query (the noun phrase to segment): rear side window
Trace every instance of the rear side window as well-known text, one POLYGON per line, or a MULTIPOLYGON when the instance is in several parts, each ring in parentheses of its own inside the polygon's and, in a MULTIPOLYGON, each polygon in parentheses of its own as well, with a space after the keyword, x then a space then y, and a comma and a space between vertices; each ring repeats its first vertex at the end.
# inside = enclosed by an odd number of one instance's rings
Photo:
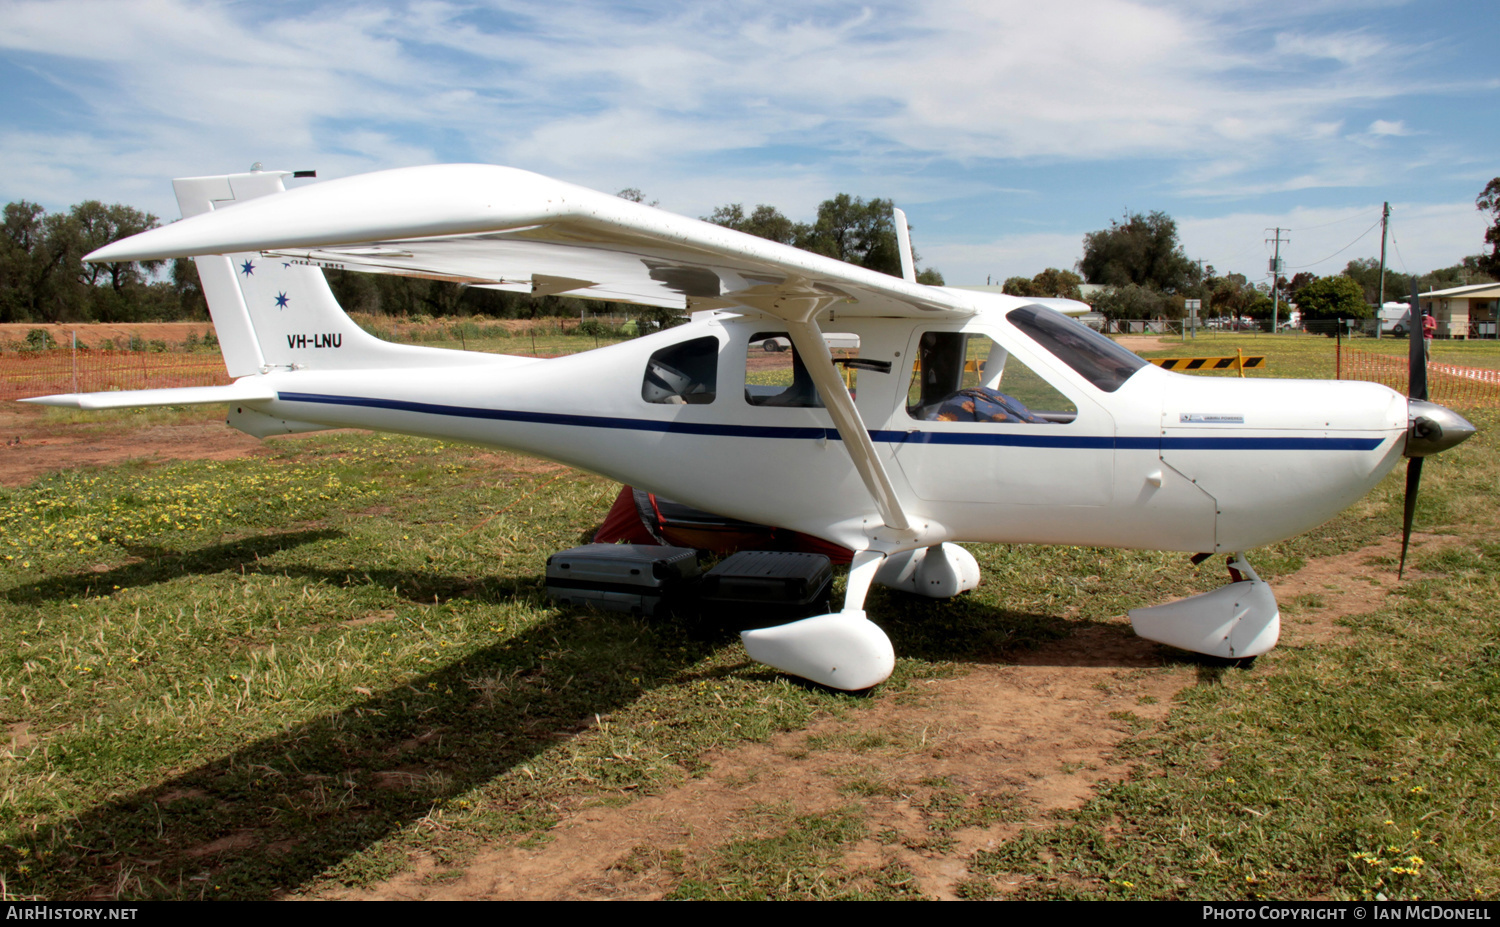
POLYGON ((650 356, 643 379, 642 397, 646 402, 664 404, 705 404, 713 402, 716 396, 719 341, 712 337, 702 337, 658 350, 650 356))
POLYGON ((1148 364, 1145 360, 1079 322, 1049 308, 1039 305, 1028 305, 1009 311, 1007 320, 1098 388, 1106 392, 1115 392, 1131 375, 1148 364))
MULTIPOLYGON (((747 404, 755 406, 813 408, 823 408, 823 403, 810 373, 787 332, 756 332, 748 343, 746 358, 746 377, 745 396, 747 404)), ((824 341, 851 395, 855 393, 857 372, 862 363, 859 359, 859 336, 852 333, 823 333, 824 341)), ((870 369, 871 362, 865 360, 863 369, 870 369)))

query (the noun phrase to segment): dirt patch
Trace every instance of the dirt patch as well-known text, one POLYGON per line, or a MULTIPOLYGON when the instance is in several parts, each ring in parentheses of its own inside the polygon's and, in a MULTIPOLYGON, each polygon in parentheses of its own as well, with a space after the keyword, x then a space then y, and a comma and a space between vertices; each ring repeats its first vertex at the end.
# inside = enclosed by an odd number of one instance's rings
POLYGON ((258 841, 254 833, 250 831, 243 831, 223 837, 211 842, 187 849, 185 852, 188 857, 199 857, 237 850, 247 849, 256 845, 258 841))
MULTIPOLYGON (((1103 783, 1124 780, 1132 766, 1117 750, 1130 735, 1164 721, 1178 692, 1196 681, 1199 664, 1133 635, 1123 617, 1020 656, 1014 662, 976 665, 958 677, 919 681, 907 692, 877 695, 874 706, 791 733, 703 757, 707 773, 676 788, 620 806, 588 805, 568 811, 540 845, 487 847, 460 869, 421 855, 399 877, 365 890, 340 892, 334 897, 368 899, 659 899, 725 843, 754 834, 766 807, 804 814, 858 807, 868 835, 841 860, 845 870, 900 865, 914 875, 924 896, 954 899, 973 853, 1015 836, 1023 827, 1045 825, 1055 811, 1082 807, 1103 783), (953 828, 941 808, 946 795, 1004 809, 991 820, 953 828)), ((1337 619, 1375 611, 1395 587, 1399 538, 1346 554, 1318 560, 1273 584, 1284 611, 1284 644, 1334 640, 1344 632, 1337 619)), ((1456 539, 1417 534, 1411 549, 1431 551, 1456 539)))
POLYGON ((114 416, 89 426, 52 422, 42 409, 22 408, 0 411, 0 486, 22 486, 48 473, 91 466, 105 466, 132 460, 158 461, 173 460, 226 460, 273 453, 263 442, 228 427, 220 417, 221 411, 205 412, 205 418, 141 427, 127 418, 114 416))
POLYGON ((340 626, 347 627, 359 627, 368 625, 388 622, 396 619, 396 612, 387 610, 339 622, 340 626))
POLYGON ((8 725, 6 730, 8 738, 8 742, 5 749, 11 755, 24 750, 36 742, 36 737, 29 733, 30 725, 26 722, 17 722, 8 725))
POLYGON ((132 337, 146 343, 155 340, 171 344, 181 344, 193 334, 200 340, 215 329, 208 321, 198 322, 147 323, 112 324, 104 323, 0 323, 0 346, 25 342, 30 332, 37 329, 45 330, 50 343, 66 347, 71 345, 74 335, 80 345, 98 349, 103 341, 110 340, 117 348, 130 344, 132 337))
MULTIPOLYGON (((1386 597, 1400 585, 1397 573, 1401 549, 1400 537, 1392 537, 1366 548, 1345 554, 1312 560, 1301 569, 1272 583, 1282 615, 1282 645, 1334 641, 1344 632, 1337 622, 1342 618, 1374 612, 1383 606, 1386 597)), ((1460 542, 1458 537, 1417 533, 1412 535, 1405 576, 1408 581, 1428 576, 1412 567, 1412 562, 1419 553, 1435 551, 1460 542)))
POLYGON ((958 678, 919 681, 908 691, 880 698, 875 706, 755 744, 705 756, 708 773, 677 788, 621 807, 582 807, 565 816, 540 847, 496 847, 483 851, 460 872, 444 871, 440 880, 433 859, 416 858, 410 870, 390 882, 339 897, 422 899, 551 899, 660 898, 680 879, 681 861, 701 859, 726 842, 745 835, 759 808, 786 807, 801 815, 858 806, 869 835, 843 861, 847 868, 901 865, 918 877, 923 894, 948 899, 967 874, 967 857, 1055 810, 1080 807, 1101 782, 1123 779, 1130 767, 1109 758, 1129 735, 1166 717, 1173 694, 1195 678, 1191 665, 1165 663, 1160 647, 1131 636, 1123 624, 1093 627, 1011 663, 978 665, 958 678), (995 820, 956 826, 946 809, 995 820))
POLYGON ((1164 350, 1169 348, 1173 345, 1164 341, 1160 337, 1152 335, 1128 335, 1115 338, 1116 343, 1129 350, 1137 353, 1164 350))

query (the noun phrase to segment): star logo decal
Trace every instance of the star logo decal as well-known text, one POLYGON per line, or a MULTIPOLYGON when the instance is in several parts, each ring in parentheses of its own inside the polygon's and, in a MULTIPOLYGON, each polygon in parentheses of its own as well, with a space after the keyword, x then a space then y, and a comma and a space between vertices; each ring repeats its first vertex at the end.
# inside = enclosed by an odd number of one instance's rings
POLYGON ((253 274, 255 267, 252 261, 246 260, 241 266, 240 271, 248 277, 253 274))
POLYGON ((286 293, 280 292, 275 299, 275 304, 278 309, 283 309, 289 304, 289 299, 286 293))

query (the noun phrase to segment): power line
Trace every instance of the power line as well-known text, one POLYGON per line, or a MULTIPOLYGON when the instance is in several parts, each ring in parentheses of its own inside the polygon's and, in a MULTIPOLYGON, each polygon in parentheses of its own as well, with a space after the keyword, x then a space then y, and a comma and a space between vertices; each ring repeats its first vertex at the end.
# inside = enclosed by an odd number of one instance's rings
POLYGON ((1411 276, 1410 272, 1406 269, 1404 258, 1399 250, 1399 243, 1393 231, 1391 238, 1391 243, 1396 253, 1397 258, 1401 265, 1403 273, 1411 276))
POLYGON ((1292 229, 1287 230, 1300 232, 1319 229, 1328 227, 1346 222, 1353 221, 1363 218, 1369 213, 1366 211, 1327 223, 1320 225, 1308 227, 1292 229))
POLYGON ((1299 265, 1288 269, 1299 270, 1318 265, 1344 252, 1357 243, 1382 223, 1378 219, 1358 237, 1342 248, 1324 258, 1306 265, 1299 265))

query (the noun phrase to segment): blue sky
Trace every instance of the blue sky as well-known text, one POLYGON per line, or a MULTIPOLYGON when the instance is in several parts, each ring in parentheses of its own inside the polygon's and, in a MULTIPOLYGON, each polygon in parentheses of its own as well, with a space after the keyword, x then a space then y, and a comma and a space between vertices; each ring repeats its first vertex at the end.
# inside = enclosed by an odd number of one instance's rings
POLYGON ((125 202, 174 219, 169 178, 249 168, 318 169, 321 179, 414 164, 464 160, 508 164, 611 192, 636 186, 667 210, 698 217, 727 202, 770 203, 801 219, 836 192, 893 198, 908 211, 922 258, 956 285, 1074 265, 1083 235, 1130 211, 1164 210, 1177 220, 1188 256, 1263 280, 1272 228, 1282 227, 1287 267, 1334 273, 1350 258, 1378 256, 1380 202, 1393 204, 1392 267, 1423 272, 1480 251, 1485 223, 1473 200, 1500 168, 1500 3, 1378 0, 1131 2, 1124 0, 881 2, 408 2, 196 2, 192 0, 0 0, 0 151, 5 201, 27 199, 56 210, 85 199, 125 202))

